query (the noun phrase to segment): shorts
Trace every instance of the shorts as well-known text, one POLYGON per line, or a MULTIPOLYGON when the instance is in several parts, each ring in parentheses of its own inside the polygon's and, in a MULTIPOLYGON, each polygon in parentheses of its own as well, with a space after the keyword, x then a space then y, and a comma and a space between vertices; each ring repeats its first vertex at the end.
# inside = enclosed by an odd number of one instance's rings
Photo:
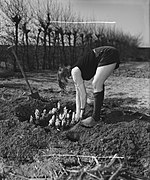
POLYGON ((102 50, 99 52, 99 56, 97 57, 96 58, 98 62, 98 66, 97 67, 103 66, 115 63, 117 63, 115 69, 116 69, 118 68, 120 63, 119 54, 118 50, 114 48, 112 48, 108 49, 110 48, 102 50))

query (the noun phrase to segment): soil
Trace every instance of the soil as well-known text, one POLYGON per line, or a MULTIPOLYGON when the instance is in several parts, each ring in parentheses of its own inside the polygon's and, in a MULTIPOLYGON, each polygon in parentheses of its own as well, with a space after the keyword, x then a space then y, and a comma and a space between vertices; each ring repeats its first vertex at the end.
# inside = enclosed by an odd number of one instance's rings
MULTIPOLYGON (((87 177, 88 174, 80 172, 77 168, 88 167, 91 162, 91 158, 95 157, 101 165, 105 165, 109 164, 111 157, 116 156, 120 163, 123 164, 123 170, 114 179, 134 179, 138 178, 145 179, 150 179, 150 75, 149 62, 130 62, 122 64, 106 81, 106 90, 104 103, 101 114, 101 120, 99 124, 93 128, 85 128, 77 124, 72 133, 72 129, 60 129, 59 131, 55 128, 49 128, 47 123, 38 124, 29 122, 30 116, 34 114, 36 108, 41 112, 45 109, 48 111, 57 106, 57 102, 60 101, 61 107, 66 107, 75 112, 75 89, 71 78, 67 87, 67 94, 61 94, 57 81, 57 74, 53 71, 48 71, 27 73, 29 81, 34 92, 38 92, 41 99, 34 99, 30 97, 30 93, 25 81, 19 73, 9 76, 1 75, 0 82, 0 125, 1 129, 0 134, 0 178, 7 179, 51 179, 80 179, 95 179, 94 176, 87 177), (71 173, 68 169, 75 170, 71 173), (80 161, 78 156, 81 156, 80 161)), ((86 82, 86 86, 88 95, 88 104, 87 102, 85 117, 91 116, 93 108, 93 98, 91 82, 86 82)), ((103 178, 108 179, 115 173, 115 169, 119 165, 113 162, 113 168, 106 169, 103 178)))

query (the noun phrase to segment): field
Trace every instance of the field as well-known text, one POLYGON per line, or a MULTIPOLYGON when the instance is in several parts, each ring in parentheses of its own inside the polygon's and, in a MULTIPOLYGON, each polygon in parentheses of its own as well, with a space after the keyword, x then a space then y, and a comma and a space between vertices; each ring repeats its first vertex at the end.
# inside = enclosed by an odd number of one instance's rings
MULTIPOLYGON (((30 93, 26 84, 20 73, 12 74, 3 72, 3 70, 0 70, 0 157, 0 179, 28 180, 73 179, 81 180, 84 179, 119 180, 146 180, 150 179, 150 72, 150 66, 149 62, 130 62, 121 64, 120 68, 113 73, 106 82, 106 88, 104 104, 102 110, 102 122, 92 129, 80 127, 76 128, 71 142, 67 137, 68 130, 51 128, 44 124, 41 125, 29 122, 30 116, 34 113, 36 109, 50 111, 60 101, 61 107, 66 107, 75 112, 75 89, 71 78, 67 87, 67 94, 60 93, 60 89, 57 82, 57 73, 54 71, 47 71, 27 73, 29 81, 34 92, 38 92, 41 98, 39 100, 29 97, 30 93)), ((86 82, 86 86, 88 95, 88 101, 85 116, 91 115, 93 107, 93 99, 91 82, 86 82)))

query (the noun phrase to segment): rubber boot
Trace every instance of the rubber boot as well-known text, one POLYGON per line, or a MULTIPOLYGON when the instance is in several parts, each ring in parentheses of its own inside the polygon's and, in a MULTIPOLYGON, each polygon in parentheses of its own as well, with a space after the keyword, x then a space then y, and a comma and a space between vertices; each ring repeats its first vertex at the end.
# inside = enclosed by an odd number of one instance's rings
POLYGON ((103 104, 104 96, 104 88, 103 86, 103 91, 94 93, 94 107, 93 111, 92 116, 85 119, 81 121, 81 125, 85 127, 90 127, 88 128, 95 126, 100 120, 100 116, 101 108, 103 104))

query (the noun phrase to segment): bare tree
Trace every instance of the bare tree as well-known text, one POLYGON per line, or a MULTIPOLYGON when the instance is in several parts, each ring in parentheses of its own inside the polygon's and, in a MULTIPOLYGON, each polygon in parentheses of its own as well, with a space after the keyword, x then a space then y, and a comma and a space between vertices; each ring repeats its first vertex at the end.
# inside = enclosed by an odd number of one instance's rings
MULTIPOLYGON (((26 52, 25 56, 26 58, 27 65, 27 69, 31 70, 32 68, 32 64, 34 64, 30 61, 29 50, 29 33, 31 32, 32 24, 31 22, 33 18, 33 12, 32 12, 30 8, 29 10, 29 5, 27 9, 27 6, 25 9, 24 7, 24 12, 22 21, 21 22, 20 29, 21 29, 23 34, 22 35, 23 37, 22 38, 24 46, 24 52, 26 52)), ((23 63, 24 65, 24 60, 23 63)))
POLYGON ((70 26, 66 27, 65 31, 66 37, 67 35, 68 44, 70 48, 69 47, 70 51, 70 55, 71 53, 71 37, 72 33, 70 28, 68 27, 70 26))
POLYGON ((39 18, 38 16, 39 22, 43 31, 43 41, 44 53, 43 58, 42 69, 45 69, 46 67, 46 60, 47 48, 46 50, 47 44, 47 38, 48 30, 50 23, 50 15, 47 11, 47 16, 45 20, 43 19, 41 19, 43 18, 39 16, 39 18))
MULTIPOLYGON (((16 50, 16 54, 18 54, 18 47, 19 31, 19 25, 24 16, 25 8, 26 10, 25 0, 1 0, 0 3, 0 7, 4 15, 3 17, 5 21, 6 24, 9 24, 14 26, 15 28, 15 37, 14 42, 16 50)), ((16 71, 16 62, 14 58, 14 71, 16 71)))
POLYGON ((39 70, 39 64, 38 53, 38 49, 40 36, 41 31, 42 31, 40 27, 38 30, 38 31, 36 43, 36 60, 37 66, 37 70, 39 70))
POLYGON ((54 29, 52 33, 53 43, 53 47, 52 60, 52 65, 54 69, 56 66, 55 59, 56 47, 57 49, 57 55, 59 56, 58 48, 57 48, 59 45, 59 33, 57 29, 54 29))
MULTIPOLYGON (((85 24, 83 23, 84 24, 80 24, 78 30, 79 28, 79 33, 78 31, 80 39, 80 40, 78 44, 80 47, 81 45, 82 50, 81 54, 85 53, 84 52, 85 46, 86 45, 85 40, 85 32, 87 31, 86 27, 87 28, 85 24)), ((85 20, 81 19, 81 22, 85 20)))
MULTIPOLYGON (((56 2, 52 0, 48 0, 46 1, 46 5, 44 4, 40 4, 42 3, 38 0, 38 6, 35 11, 36 17, 36 25, 38 29, 41 29, 40 35, 39 33, 41 39, 43 43, 44 52, 43 53, 42 69, 46 69, 48 64, 49 68, 50 68, 51 61, 50 57, 51 47, 52 42, 54 44, 59 41, 58 37, 57 32, 54 32, 59 30, 56 30, 57 25, 51 22, 52 21, 56 20, 56 22, 59 18, 61 10, 60 5, 56 3, 56 2), (49 50, 47 54, 47 52, 47 45, 49 45, 49 50), (49 59, 46 55, 49 54, 49 59), (55 29, 53 33, 52 32, 54 26, 54 30, 55 29), (57 35, 56 36, 56 37, 53 36, 57 35), (51 39, 54 38, 53 40, 51 39)), ((55 48, 55 45, 54 46, 55 48)))
MULTIPOLYGON (((72 64, 73 60, 74 61, 76 53, 76 47, 78 32, 78 25, 71 23, 69 24, 65 23, 64 26, 64 35, 66 38, 65 44, 67 45, 67 41, 68 41, 69 49, 70 57, 68 62, 70 63, 68 64, 72 64), (73 48, 73 52, 72 50, 73 48)), ((78 16, 78 20, 76 15, 72 10, 70 2, 65 8, 64 6, 62 17, 63 21, 68 22, 66 21, 73 22, 78 21, 80 20, 78 16)))
POLYGON ((78 33, 79 29, 76 27, 78 26, 74 26, 72 30, 73 40, 73 63, 76 59, 76 51, 77 41, 78 33))
POLYGON ((52 40, 51 35, 52 37, 52 31, 53 31, 51 27, 49 27, 48 30, 48 47, 49 45, 48 54, 48 58, 49 56, 48 61, 48 68, 51 69, 52 67, 51 61, 52 63, 51 54, 52 40))
POLYGON ((95 43, 97 47, 98 46, 101 46, 102 44, 102 38, 105 30, 103 25, 98 26, 96 29, 93 30, 95 30, 94 33, 97 39, 95 43))
POLYGON ((61 65, 64 65, 66 60, 66 56, 65 47, 65 37, 64 39, 65 32, 63 28, 61 27, 57 27, 58 32, 60 35, 60 37, 62 45, 62 50, 60 58, 61 56, 61 65))

